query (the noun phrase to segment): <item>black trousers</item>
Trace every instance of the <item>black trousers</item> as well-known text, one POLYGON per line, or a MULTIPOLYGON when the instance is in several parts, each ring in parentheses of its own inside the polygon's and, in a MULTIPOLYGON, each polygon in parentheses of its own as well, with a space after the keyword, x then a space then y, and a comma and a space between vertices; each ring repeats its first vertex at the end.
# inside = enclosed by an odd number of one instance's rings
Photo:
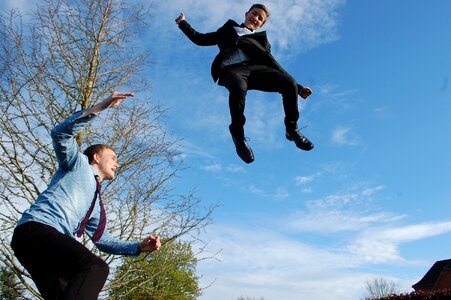
POLYGON ((283 105, 285 116, 284 122, 287 130, 293 130, 297 128, 297 122, 299 118, 298 101, 298 91, 297 82, 289 75, 268 67, 260 65, 248 64, 234 64, 223 68, 220 75, 221 83, 229 90, 229 104, 231 119, 230 130, 233 136, 241 137, 244 133, 244 126, 246 119, 244 114, 245 106, 245 99, 248 90, 258 90, 268 92, 277 92, 282 95, 283 105))
POLYGON ((16 227, 13 235, 11 245, 15 255, 20 262, 30 274, 39 291, 44 299, 85 300, 93 300, 97 299, 100 292, 107 279, 109 271, 109 267, 105 262, 76 240, 71 237, 61 233, 52 227, 36 222, 28 222, 16 227))

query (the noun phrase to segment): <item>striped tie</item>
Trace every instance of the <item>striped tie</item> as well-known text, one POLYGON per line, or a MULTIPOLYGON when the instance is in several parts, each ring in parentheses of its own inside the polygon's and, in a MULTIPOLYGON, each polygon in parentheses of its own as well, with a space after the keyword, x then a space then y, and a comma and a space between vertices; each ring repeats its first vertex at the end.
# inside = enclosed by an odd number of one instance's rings
POLYGON ((81 222, 78 230, 77 231, 77 236, 80 237, 83 233, 85 231, 86 225, 93 210, 97 197, 99 198, 100 212, 99 224, 92 238, 92 242, 97 243, 100 239, 103 234, 106 224, 106 214, 101 196, 101 184, 99 176, 95 174, 96 184, 97 182, 96 189, 96 193, 90 207, 85 216, 81 222))

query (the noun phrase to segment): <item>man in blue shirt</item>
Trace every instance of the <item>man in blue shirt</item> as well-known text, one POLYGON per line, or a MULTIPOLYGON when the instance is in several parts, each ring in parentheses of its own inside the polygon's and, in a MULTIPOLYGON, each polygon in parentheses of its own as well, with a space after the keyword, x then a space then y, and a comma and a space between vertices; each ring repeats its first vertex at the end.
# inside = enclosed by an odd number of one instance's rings
POLYGON ((108 253, 135 256, 142 252, 151 252, 159 249, 161 245, 159 236, 150 236, 139 242, 122 241, 110 235, 105 227, 106 219, 101 198, 100 183, 104 180, 112 180, 118 167, 117 156, 111 147, 99 144, 88 147, 83 154, 79 151, 75 136, 102 111, 118 105, 134 94, 113 92, 108 98, 86 110, 76 112, 52 130, 51 135, 59 167, 46 190, 40 194, 34 203, 24 212, 15 229, 12 239, 11 245, 16 257, 28 271, 44 299, 81 299, 88 300, 97 298, 108 276, 109 268, 107 264, 74 238, 86 232, 99 250, 108 253))

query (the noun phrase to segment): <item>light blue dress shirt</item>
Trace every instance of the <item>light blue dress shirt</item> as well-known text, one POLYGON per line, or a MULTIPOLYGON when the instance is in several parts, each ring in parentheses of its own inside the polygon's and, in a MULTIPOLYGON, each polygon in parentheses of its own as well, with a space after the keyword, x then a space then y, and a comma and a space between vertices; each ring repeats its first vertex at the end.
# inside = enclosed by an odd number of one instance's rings
MULTIPOLYGON (((25 210, 17 226, 30 221, 38 222, 52 227, 65 234, 73 237, 90 206, 96 194, 96 188, 95 171, 88 161, 87 156, 80 152, 75 137, 96 115, 92 114, 82 117, 83 111, 79 111, 72 115, 52 130, 51 135, 59 167, 46 190, 41 193, 29 209, 25 210)), ((128 255, 139 255, 139 242, 133 242, 123 241, 112 236, 107 227, 99 242, 95 246, 101 251, 113 254, 128 255)), ((86 227, 85 231, 90 237, 94 234, 99 222, 100 208, 97 202, 86 227)))

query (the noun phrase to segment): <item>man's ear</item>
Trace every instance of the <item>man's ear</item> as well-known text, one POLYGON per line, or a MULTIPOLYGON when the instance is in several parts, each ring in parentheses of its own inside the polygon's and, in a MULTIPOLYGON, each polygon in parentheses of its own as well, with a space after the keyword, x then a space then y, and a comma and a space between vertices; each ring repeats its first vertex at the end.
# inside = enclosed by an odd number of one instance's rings
POLYGON ((92 164, 98 164, 100 160, 100 155, 101 154, 95 153, 93 156, 92 164))

